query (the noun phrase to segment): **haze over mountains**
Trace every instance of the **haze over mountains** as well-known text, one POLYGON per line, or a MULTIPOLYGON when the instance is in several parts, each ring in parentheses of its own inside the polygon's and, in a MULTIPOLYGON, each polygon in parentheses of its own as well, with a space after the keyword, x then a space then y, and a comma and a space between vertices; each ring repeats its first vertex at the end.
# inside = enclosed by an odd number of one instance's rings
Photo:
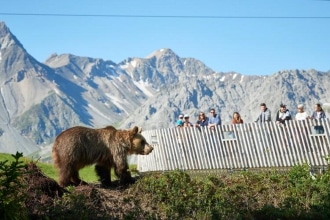
POLYGON ((268 76, 258 76, 244 75, 234 72, 226 73, 214 71, 195 58, 181 58, 170 49, 159 49, 144 58, 128 58, 119 63, 98 58, 82 57, 71 54, 52 54, 43 64, 33 58, 14 35, 10 31, 4 22, 0 22, 0 152, 14 153, 19 151, 27 155, 40 150, 49 150, 55 137, 63 130, 76 125, 82 125, 95 128, 113 124, 116 128, 128 128, 135 125, 143 127, 144 130, 174 127, 175 121, 180 113, 190 114, 192 123, 196 121, 198 112, 203 111, 208 112, 210 107, 214 107, 221 116, 223 124, 230 123, 231 116, 234 111, 239 111, 245 122, 253 122, 259 113, 259 104, 264 101, 272 111, 275 119, 275 112, 283 101, 295 115, 296 104, 304 103, 307 111, 311 113, 314 103, 319 102, 323 103, 330 102, 330 71, 322 72, 315 70, 282 70, 268 76))

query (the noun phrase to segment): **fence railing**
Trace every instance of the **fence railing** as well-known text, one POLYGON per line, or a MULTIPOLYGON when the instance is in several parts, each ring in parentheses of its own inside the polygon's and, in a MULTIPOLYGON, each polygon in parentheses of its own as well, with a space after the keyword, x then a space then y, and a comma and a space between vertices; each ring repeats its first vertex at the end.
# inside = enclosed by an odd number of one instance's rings
POLYGON ((226 125, 218 126, 213 130, 206 128, 168 128, 164 129, 143 131, 142 133, 149 143, 153 145, 154 149, 151 154, 144 156, 138 156, 137 161, 137 168, 140 172, 161 171, 165 171, 179 169, 188 170, 241 169, 256 168, 277 168, 290 167, 298 164, 307 163, 313 166, 327 166, 327 161, 325 158, 329 155, 330 123, 330 119, 319 119, 321 120, 287 121, 285 126, 281 126, 277 125, 273 122, 265 123, 249 123, 234 125, 226 125))

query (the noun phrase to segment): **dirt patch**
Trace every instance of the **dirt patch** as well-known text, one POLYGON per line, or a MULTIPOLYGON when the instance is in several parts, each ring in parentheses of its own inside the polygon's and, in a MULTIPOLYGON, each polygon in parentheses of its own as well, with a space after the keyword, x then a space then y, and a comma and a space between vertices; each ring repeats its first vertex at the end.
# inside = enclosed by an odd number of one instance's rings
POLYGON ((25 192, 26 196, 25 205, 27 209, 29 217, 35 219, 45 218, 62 219, 77 218, 77 215, 82 218, 87 219, 122 219, 128 216, 137 219, 144 219, 144 216, 151 214, 147 213, 145 208, 140 206, 138 196, 129 195, 128 190, 129 186, 119 186, 116 184, 110 188, 102 188, 97 184, 84 185, 65 189, 59 186, 57 182, 43 174, 41 170, 37 167, 35 163, 32 162, 27 164, 23 175, 24 184, 26 185, 25 192))

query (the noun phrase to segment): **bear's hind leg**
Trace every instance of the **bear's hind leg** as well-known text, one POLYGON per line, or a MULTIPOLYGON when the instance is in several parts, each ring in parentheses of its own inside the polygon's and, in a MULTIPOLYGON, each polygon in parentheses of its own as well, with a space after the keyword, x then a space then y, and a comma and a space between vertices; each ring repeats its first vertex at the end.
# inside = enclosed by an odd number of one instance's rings
POLYGON ((111 185, 111 181, 110 168, 107 167, 103 165, 98 164, 96 165, 95 166, 95 170, 97 174, 99 177, 99 181, 101 182, 101 186, 104 187, 110 187, 111 185))

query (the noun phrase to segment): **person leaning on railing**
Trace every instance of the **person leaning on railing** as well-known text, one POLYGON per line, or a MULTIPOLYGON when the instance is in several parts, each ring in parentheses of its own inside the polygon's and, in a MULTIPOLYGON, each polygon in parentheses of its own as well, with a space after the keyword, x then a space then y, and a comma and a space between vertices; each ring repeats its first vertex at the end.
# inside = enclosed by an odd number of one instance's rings
POLYGON ((323 108, 322 108, 320 103, 318 103, 314 105, 314 111, 312 115, 311 114, 311 119, 317 119, 326 118, 325 112, 324 112, 323 108))
POLYGON ((184 118, 183 127, 193 127, 193 125, 189 120, 190 116, 189 118, 189 115, 184 115, 184 118))
POLYGON ((234 112, 232 118, 232 124, 242 124, 243 122, 243 121, 239 113, 238 112, 234 112))
POLYGON ((211 114, 209 118, 208 116, 208 128, 213 129, 217 126, 220 125, 221 125, 221 119, 219 114, 216 114, 215 110, 213 107, 210 111, 210 115, 211 114))
POLYGON ((261 103, 260 105, 260 109, 261 111, 258 117, 255 121, 256 122, 262 123, 266 122, 270 122, 271 120, 271 112, 267 107, 265 103, 261 103))
POLYGON ((198 119, 195 125, 195 127, 204 127, 206 126, 207 128, 208 124, 208 117, 206 117, 204 112, 200 112, 199 115, 198 119))
POLYGON ((276 124, 279 125, 284 125, 286 120, 291 120, 291 115, 290 111, 286 108, 286 105, 282 104, 280 104, 280 108, 277 113, 276 116, 276 124))
POLYGON ((183 126, 184 118, 183 120, 184 116, 181 114, 180 113, 178 120, 176 122, 176 127, 182 127, 183 126))
POLYGON ((304 106, 303 104, 299 104, 297 107, 298 111, 295 117, 295 120, 305 120, 310 118, 310 117, 306 111, 304 110, 304 106))
MULTIPOLYGON (((321 104, 317 103, 314 106, 314 111, 312 115, 311 114, 311 119, 319 119, 326 118, 325 112, 324 111, 322 107, 321 108, 321 104)), ((314 127, 314 132, 317 134, 324 134, 324 127, 321 125, 317 125, 315 126, 314 127)))

